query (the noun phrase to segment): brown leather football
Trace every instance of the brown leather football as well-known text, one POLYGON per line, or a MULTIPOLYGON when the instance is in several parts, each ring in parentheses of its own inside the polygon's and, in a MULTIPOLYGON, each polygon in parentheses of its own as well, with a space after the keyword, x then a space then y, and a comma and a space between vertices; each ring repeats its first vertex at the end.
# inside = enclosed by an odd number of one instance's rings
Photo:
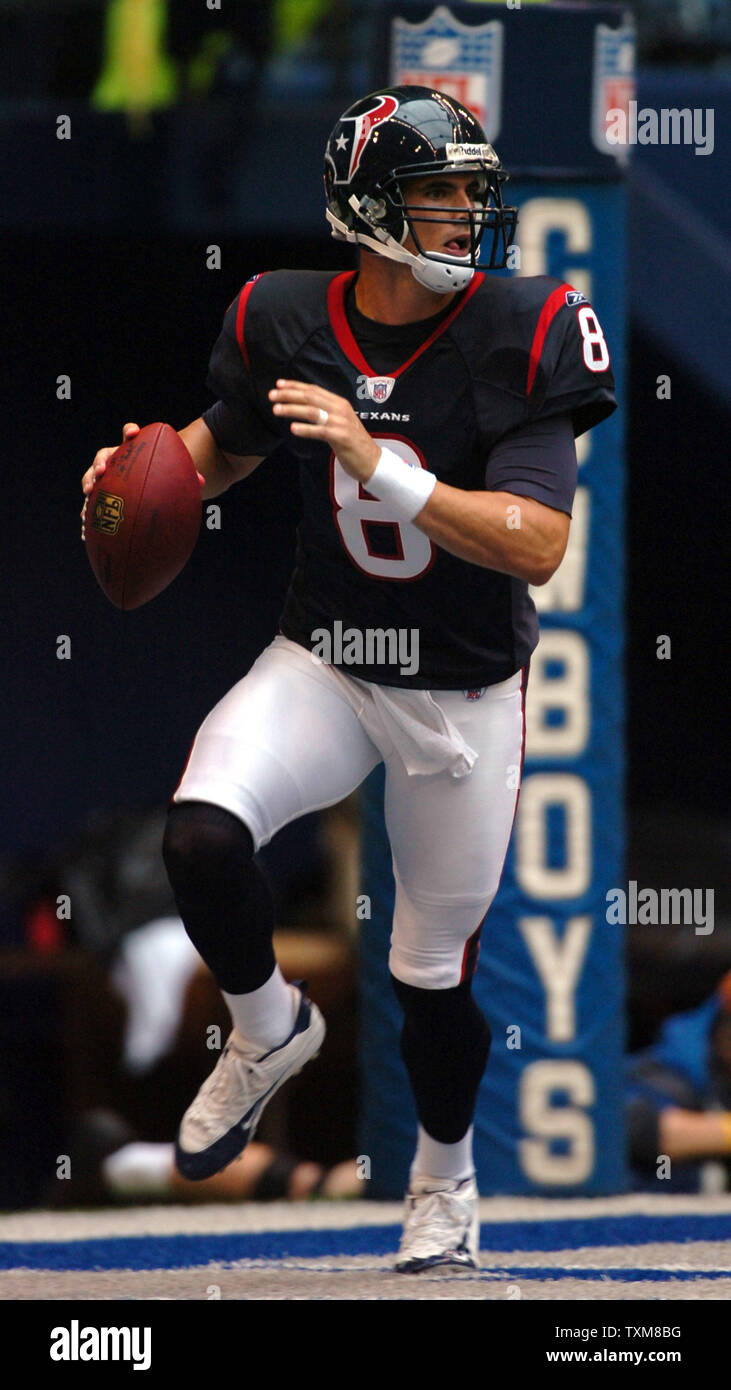
POLYGON ((105 471, 96 481, 88 497, 85 527, 86 547, 92 569, 105 595, 118 607, 127 611, 148 602, 168 586, 184 567, 195 546, 201 522, 201 487, 191 455, 175 430, 166 423, 147 424, 135 437, 123 443, 109 459, 105 471))

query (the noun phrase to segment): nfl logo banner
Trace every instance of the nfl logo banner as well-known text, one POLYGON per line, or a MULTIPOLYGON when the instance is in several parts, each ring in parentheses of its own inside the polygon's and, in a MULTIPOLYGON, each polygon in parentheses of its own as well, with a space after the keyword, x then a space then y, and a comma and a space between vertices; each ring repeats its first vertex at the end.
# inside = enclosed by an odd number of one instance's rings
POLYGON ((611 155, 621 160, 627 160, 627 147, 607 140, 607 128, 617 119, 608 116, 608 112, 620 110, 625 114, 625 129, 628 129, 629 102, 635 97, 635 31, 631 23, 615 29, 599 22, 595 31, 592 107, 592 143, 602 153, 611 155))
POLYGON ((480 25, 464 25, 444 6, 439 6, 425 21, 413 24, 395 17, 392 24, 391 81, 393 85, 420 85, 436 89, 456 98, 476 115, 485 130, 488 142, 494 141, 500 130, 503 50, 503 23, 496 19, 480 25))

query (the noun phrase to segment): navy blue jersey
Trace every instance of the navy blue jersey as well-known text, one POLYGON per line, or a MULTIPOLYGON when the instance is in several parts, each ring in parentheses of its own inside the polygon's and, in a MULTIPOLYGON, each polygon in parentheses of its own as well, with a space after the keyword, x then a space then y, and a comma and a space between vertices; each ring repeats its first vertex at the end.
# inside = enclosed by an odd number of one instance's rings
POLYGON ((474 688, 502 681, 526 664, 538 638, 537 616, 525 582, 457 558, 434 544, 414 525, 394 522, 383 504, 346 473, 326 443, 292 437, 288 421, 274 416, 267 395, 278 377, 312 382, 349 400, 371 435, 412 463, 425 467, 445 483, 466 490, 494 489, 516 493, 570 513, 576 471, 550 467, 551 455, 540 447, 542 429, 552 416, 571 420, 576 435, 604 419, 616 406, 607 346, 592 307, 570 286, 548 278, 490 278, 480 271, 446 311, 425 323, 415 347, 411 325, 393 330, 394 359, 386 372, 381 344, 376 368, 366 355, 370 338, 356 312, 349 321, 346 297, 357 273, 277 271, 250 280, 230 306, 211 358, 208 385, 220 402, 203 416, 221 448, 232 454, 265 456, 285 442, 298 463, 303 507, 295 568, 281 620, 282 633, 312 650, 317 647, 316 633, 405 629, 419 634, 419 672, 405 674, 392 664, 348 662, 348 674, 380 683, 430 689, 474 688), (408 339, 412 350, 401 360, 398 349, 408 339))

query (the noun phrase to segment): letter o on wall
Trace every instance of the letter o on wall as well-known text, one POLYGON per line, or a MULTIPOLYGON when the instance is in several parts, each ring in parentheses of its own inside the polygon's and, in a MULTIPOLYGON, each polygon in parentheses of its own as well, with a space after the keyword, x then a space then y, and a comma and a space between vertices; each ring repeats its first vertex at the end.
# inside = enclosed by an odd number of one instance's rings
POLYGON ((591 881, 591 800, 588 786, 582 778, 570 773, 536 773, 523 781, 516 830, 516 876, 523 891, 531 896, 554 901, 579 896, 587 890, 591 881), (547 812, 552 807, 562 808, 565 819, 565 859, 563 865, 554 867, 548 864, 547 812))

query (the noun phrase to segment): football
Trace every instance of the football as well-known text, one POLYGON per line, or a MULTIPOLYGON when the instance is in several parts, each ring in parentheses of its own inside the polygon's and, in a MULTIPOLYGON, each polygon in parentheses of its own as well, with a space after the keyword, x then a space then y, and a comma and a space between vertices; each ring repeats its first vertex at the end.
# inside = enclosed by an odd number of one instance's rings
POLYGON ((143 427, 135 437, 124 442, 108 460, 105 472, 97 479, 89 495, 86 512, 85 541, 91 567, 104 594, 119 608, 128 611, 148 602, 168 586, 184 567, 195 546, 201 523, 201 488, 192 458, 176 430, 164 423, 153 423, 143 427))

